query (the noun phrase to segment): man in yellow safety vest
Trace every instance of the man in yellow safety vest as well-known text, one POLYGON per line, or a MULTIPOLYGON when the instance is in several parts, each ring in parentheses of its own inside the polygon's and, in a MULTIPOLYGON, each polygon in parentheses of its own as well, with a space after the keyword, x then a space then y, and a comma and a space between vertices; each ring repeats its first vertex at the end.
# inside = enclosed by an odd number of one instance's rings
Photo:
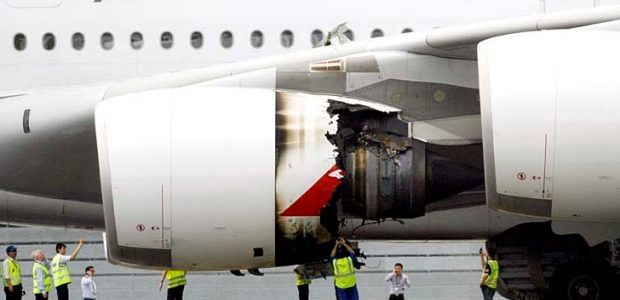
POLYGON ((299 300, 308 300, 309 298, 309 286, 312 281, 306 273, 306 269, 304 265, 298 265, 294 270, 296 277, 296 285, 298 289, 299 300))
POLYGON ((67 263, 76 259, 78 254, 83 246, 83 241, 84 240, 80 239, 77 247, 70 256, 66 255, 65 256, 67 247, 64 243, 56 243, 56 255, 52 258, 51 269, 53 275, 54 285, 57 292, 58 300, 68 300, 69 298, 68 286, 72 281, 67 263))
POLYGON ((354 261, 356 261, 355 252, 346 242, 343 238, 337 238, 335 245, 331 252, 331 257, 334 273, 335 286, 337 299, 342 300, 359 300, 359 294, 356 285, 354 261))
POLYGON ((33 259, 35 260, 32 271, 33 277, 33 292, 36 300, 42 300, 49 299, 49 292, 51 291, 52 283, 52 277, 49 270, 50 267, 48 262, 45 258, 44 252, 41 250, 35 250, 32 254, 33 259))
POLYGON ((4 290, 7 300, 20 300, 22 297, 21 268, 19 263, 16 257, 17 255, 17 251, 16 247, 11 245, 6 248, 7 257, 3 263, 3 274, 4 290))
POLYGON ((495 260, 496 254, 495 250, 490 248, 486 252, 480 251, 480 261, 483 272, 480 283, 481 288, 484 300, 492 300, 496 291, 498 279, 499 279, 499 265, 497 260, 495 260))
POLYGON ((160 285, 159 289, 161 290, 163 286, 164 279, 168 280, 167 293, 167 300, 183 300, 183 294, 185 285, 187 285, 187 281, 186 276, 187 272, 182 270, 165 270, 162 274, 161 280, 160 281, 160 285))

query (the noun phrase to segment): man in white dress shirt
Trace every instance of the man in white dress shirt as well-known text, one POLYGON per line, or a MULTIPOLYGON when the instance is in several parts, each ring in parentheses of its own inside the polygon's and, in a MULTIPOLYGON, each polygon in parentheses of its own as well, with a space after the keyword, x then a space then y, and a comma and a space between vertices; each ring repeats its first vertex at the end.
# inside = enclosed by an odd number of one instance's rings
POLYGON ((85 274, 81 281, 82 292, 83 298, 85 300, 96 300, 96 285, 94 279, 95 270, 93 266, 88 266, 85 270, 85 274))
POLYGON ((410 287, 411 284, 407 275, 402 272, 404 266, 400 263, 396 263, 392 272, 385 277, 385 281, 390 282, 390 293, 389 300, 404 300, 404 294, 405 286, 410 287))

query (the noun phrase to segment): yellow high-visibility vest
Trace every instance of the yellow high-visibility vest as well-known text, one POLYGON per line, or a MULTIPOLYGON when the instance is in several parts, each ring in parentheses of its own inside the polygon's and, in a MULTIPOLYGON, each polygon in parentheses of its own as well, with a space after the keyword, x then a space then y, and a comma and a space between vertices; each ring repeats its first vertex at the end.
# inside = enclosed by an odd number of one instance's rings
POLYGON ((36 262, 33 265, 33 293, 36 294, 41 294, 42 292, 38 286, 37 269, 41 269, 43 273, 44 289, 48 293, 51 289, 52 283, 52 279, 46 266, 40 263, 36 262))
POLYGON ((303 274, 299 274, 295 273, 296 277, 296 284, 297 286, 304 285, 308 285, 313 281, 309 278, 308 278, 303 274))
POLYGON ((169 289, 177 287, 182 285, 186 285, 187 284, 186 275, 185 277, 186 271, 176 270, 168 270, 166 273, 166 279, 168 280, 168 284, 167 288, 169 289))
MULTIPOLYGON (((14 259, 8 258, 7 257, 9 268, 8 273, 9 271, 10 280, 12 285, 20 285, 21 283, 21 268, 18 261, 14 259)), ((6 279, 4 280, 3 280, 5 288, 6 287, 8 287, 8 283, 6 279)))
POLYGON ((499 265, 497 261, 495 260, 490 260, 487 262, 491 269, 491 273, 488 277, 484 283, 484 285, 489 286, 487 287, 495 289, 497 288, 497 284, 499 277, 499 265))
POLYGON ((67 263, 60 263, 60 259, 62 255, 58 253, 53 257, 51 267, 55 287, 57 287, 64 284, 68 284, 72 282, 67 263))
POLYGON ((335 283, 336 287, 343 289, 349 288, 356 285, 355 275, 355 271, 352 259, 349 255, 348 257, 336 259, 333 260, 333 267, 334 271, 335 283))

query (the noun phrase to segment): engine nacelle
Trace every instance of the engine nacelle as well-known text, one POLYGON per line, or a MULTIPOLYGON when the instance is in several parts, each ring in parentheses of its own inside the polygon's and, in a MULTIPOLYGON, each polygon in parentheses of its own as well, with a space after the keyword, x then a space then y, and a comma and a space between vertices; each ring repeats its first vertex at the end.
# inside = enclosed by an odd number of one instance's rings
POLYGON ((620 87, 616 73, 620 66, 620 33, 584 31, 553 31, 515 34, 491 39, 480 44, 478 48, 487 198, 490 206, 507 211, 550 218, 555 221, 587 222, 620 222, 620 155, 620 87))
POLYGON ((316 261, 327 257, 339 228, 339 217, 359 217, 372 219, 417 217, 425 213, 425 205, 480 184, 480 168, 455 167, 450 164, 454 155, 450 150, 411 139, 410 123, 400 119, 400 109, 356 99, 264 89, 189 86, 141 92, 105 99, 96 109, 96 131, 108 255, 112 262, 129 265, 200 270, 251 269, 316 261), (463 184, 452 185, 456 175, 463 184), (470 183, 461 177, 471 177, 470 183))
POLYGON ((275 122, 274 118, 275 94, 274 90, 189 87, 175 89, 148 91, 108 99, 97 106, 96 114, 97 139, 105 216, 108 257, 112 262, 133 265, 203 270, 222 270, 275 266, 275 170, 274 166, 275 122))

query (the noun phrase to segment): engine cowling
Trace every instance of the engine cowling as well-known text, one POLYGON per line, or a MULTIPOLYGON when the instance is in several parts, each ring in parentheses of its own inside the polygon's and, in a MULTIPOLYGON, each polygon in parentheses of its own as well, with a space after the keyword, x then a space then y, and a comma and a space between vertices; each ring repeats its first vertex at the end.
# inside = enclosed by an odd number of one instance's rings
POLYGON ((620 134, 619 102, 620 90, 615 73, 620 67, 617 57, 620 50, 619 33, 585 31, 553 31, 517 34, 490 39, 480 44, 478 48, 487 198, 490 206, 507 211, 550 218, 555 221, 612 223, 620 221, 620 144, 617 139, 620 134))
POLYGON ((97 139, 105 215, 108 258, 113 262, 132 265, 189 269, 235 269, 275 266, 275 223, 274 112, 275 98, 273 90, 187 87, 177 89, 148 91, 108 99, 97 106, 96 114, 97 139))

